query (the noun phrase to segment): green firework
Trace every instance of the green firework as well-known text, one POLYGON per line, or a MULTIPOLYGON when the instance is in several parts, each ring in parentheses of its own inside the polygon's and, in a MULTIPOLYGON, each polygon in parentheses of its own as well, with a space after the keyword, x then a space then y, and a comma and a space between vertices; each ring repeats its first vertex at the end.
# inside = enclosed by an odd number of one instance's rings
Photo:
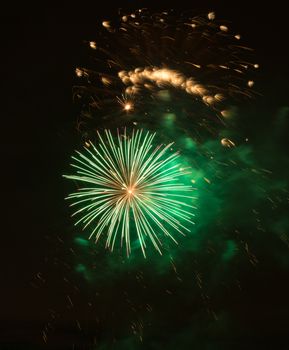
POLYGON ((190 231, 189 227, 193 223, 193 205, 192 186, 183 184, 179 179, 189 172, 186 168, 182 168, 179 162, 179 152, 172 152, 172 143, 165 145, 160 145, 154 148, 152 144, 155 135, 149 132, 145 133, 141 130, 133 131, 130 137, 124 129, 123 135, 118 132, 117 139, 114 139, 110 131, 105 130, 105 135, 98 134, 99 144, 95 145, 90 142, 83 152, 77 152, 77 156, 71 158, 75 161, 71 164, 76 170, 76 174, 63 176, 85 185, 76 192, 66 197, 74 202, 70 205, 79 208, 72 214, 80 216, 75 225, 82 223, 84 229, 88 227, 92 228, 89 238, 95 237, 96 243, 102 235, 106 235, 106 247, 112 251, 118 237, 121 244, 125 243, 127 255, 131 254, 131 242, 134 233, 145 257, 146 242, 148 238, 161 255, 161 237, 165 235, 177 243, 173 235, 176 232, 183 235, 190 231))

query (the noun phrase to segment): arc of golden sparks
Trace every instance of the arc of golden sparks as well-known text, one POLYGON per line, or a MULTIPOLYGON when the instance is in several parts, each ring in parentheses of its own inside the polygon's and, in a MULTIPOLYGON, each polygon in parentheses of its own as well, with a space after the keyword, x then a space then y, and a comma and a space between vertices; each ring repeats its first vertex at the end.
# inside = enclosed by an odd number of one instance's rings
POLYGON ((81 215, 75 225, 81 223, 84 229, 89 226, 94 226, 89 238, 95 236, 96 243, 105 232, 107 234, 106 247, 113 251, 117 237, 120 233, 121 246, 125 241, 127 257, 131 252, 131 239, 133 227, 144 257, 147 237, 152 243, 161 255, 161 235, 163 234, 177 243, 170 230, 172 230, 184 235, 184 231, 190 231, 186 224, 195 224, 192 220, 194 216, 192 203, 194 198, 192 194, 193 188, 180 182, 180 177, 188 173, 188 168, 181 168, 177 160, 179 156, 179 152, 169 153, 173 143, 165 145, 160 145, 153 149, 152 143, 155 135, 149 132, 145 133, 141 130, 133 131, 130 137, 125 130, 123 136, 119 132, 115 141, 110 130, 105 130, 105 138, 98 133, 99 143, 96 147, 91 141, 84 152, 77 152, 77 156, 72 156, 73 162, 72 167, 76 169, 76 175, 64 175, 65 178, 71 179, 86 185, 66 198, 74 202, 70 205, 79 207, 73 215, 81 215))
POLYGON ((209 105, 213 105, 220 102, 224 100, 224 96, 220 93, 215 94, 211 94, 205 86, 195 81, 192 77, 188 78, 178 71, 166 68, 150 67, 143 68, 137 68, 131 71, 120 71, 118 74, 119 77, 125 85, 130 85, 125 89, 126 94, 133 94, 137 93, 140 87, 143 86, 149 89, 151 88, 150 82, 156 84, 158 87, 171 86, 185 91, 189 94, 194 95, 201 98, 205 104, 209 105))

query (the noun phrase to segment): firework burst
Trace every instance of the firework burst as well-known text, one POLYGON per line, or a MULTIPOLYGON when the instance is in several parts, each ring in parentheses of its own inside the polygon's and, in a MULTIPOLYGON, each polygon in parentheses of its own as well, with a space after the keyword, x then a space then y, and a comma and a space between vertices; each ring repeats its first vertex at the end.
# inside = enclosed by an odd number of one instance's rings
POLYGON ((107 125, 114 125, 116 120, 130 126, 134 123, 157 123, 156 110, 162 113, 168 110, 178 114, 178 119, 183 126, 182 113, 186 121, 204 129, 204 120, 215 126, 224 124, 230 112, 230 106, 234 100, 240 97, 251 97, 252 91, 254 72, 259 65, 250 62, 251 49, 241 44, 241 36, 231 31, 227 24, 216 20, 213 11, 205 17, 189 15, 175 16, 173 11, 152 13, 144 8, 133 13, 120 15, 117 21, 104 21, 99 26, 94 40, 86 43, 92 60, 85 65, 76 69, 77 83, 74 90, 83 108, 81 120, 84 125, 95 127, 100 119, 107 125))
POLYGON ((65 175, 65 177, 86 185, 74 193, 70 194, 67 198, 73 201, 72 205, 81 207, 72 215, 81 215, 80 219, 75 224, 82 223, 84 227, 93 226, 90 238, 94 236, 96 243, 105 232, 107 234, 106 247, 113 250, 117 238, 120 234, 121 246, 125 241, 127 256, 131 253, 132 232, 136 232, 136 236, 144 256, 147 237, 161 254, 161 236, 164 235, 177 242, 171 233, 172 230, 182 234, 190 231, 189 227, 193 222, 192 186, 181 183, 179 178, 189 173, 186 168, 182 168, 178 161, 179 153, 171 151, 172 143, 154 148, 152 144, 155 135, 149 132, 145 133, 139 130, 133 131, 130 137, 125 130, 123 136, 119 133, 115 141, 110 131, 106 131, 104 137, 98 132, 99 142, 97 146, 90 143, 83 153, 77 151, 77 156, 72 157, 74 161, 72 165, 77 171, 75 175, 65 175))

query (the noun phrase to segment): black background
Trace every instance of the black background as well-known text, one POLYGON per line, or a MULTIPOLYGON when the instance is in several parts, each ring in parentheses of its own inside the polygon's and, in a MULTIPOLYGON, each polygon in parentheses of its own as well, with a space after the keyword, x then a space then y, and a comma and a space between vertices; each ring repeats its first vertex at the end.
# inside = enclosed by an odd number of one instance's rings
MULTIPOLYGON (((47 253, 47 237, 55 228, 59 229, 62 214, 66 215, 63 200, 66 190, 60 177, 73 147, 75 111, 72 102, 72 87, 74 70, 81 58, 82 41, 93 37, 95 21, 116 16, 119 7, 133 9, 143 6, 158 10, 167 8, 192 9, 199 13, 205 13, 214 10, 219 17, 231 21, 236 32, 240 31, 248 46, 255 47, 257 60, 261 67, 257 89, 261 94, 256 103, 259 114, 255 117, 266 125, 268 118, 273 118, 280 106, 288 105, 289 82, 288 19, 285 1, 268 2, 252 1, 183 1, 167 2, 137 1, 102 1, 71 3, 47 6, 41 3, 22 6, 15 5, 1 11, 2 33, 1 54, 4 59, 1 76, 3 96, 1 119, 2 209, 1 247, 3 251, 0 315, 0 343, 8 349, 17 348, 27 348, 28 344, 40 349, 43 344, 41 331, 47 319, 47 312, 52 298, 58 304, 58 295, 54 295, 58 281, 51 272, 50 284, 40 291, 30 286, 36 274, 46 269, 45 260, 47 253)), ((252 305, 253 311, 244 322, 243 336, 239 340, 244 347, 285 349, 289 330, 288 315, 289 273, 274 267, 257 282, 250 281, 239 305, 252 305)), ((62 338, 59 334, 59 348, 70 348, 62 338)))

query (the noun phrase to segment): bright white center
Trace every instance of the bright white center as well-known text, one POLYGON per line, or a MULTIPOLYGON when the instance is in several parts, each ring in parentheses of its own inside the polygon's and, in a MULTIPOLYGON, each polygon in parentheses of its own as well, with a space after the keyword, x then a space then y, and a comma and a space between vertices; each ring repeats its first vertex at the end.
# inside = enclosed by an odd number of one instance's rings
POLYGON ((128 189, 127 187, 127 192, 129 195, 133 195, 134 193, 134 188, 130 187, 128 189))
POLYGON ((128 111, 132 109, 132 105, 130 103, 126 103, 124 106, 124 108, 127 112, 128 111))

